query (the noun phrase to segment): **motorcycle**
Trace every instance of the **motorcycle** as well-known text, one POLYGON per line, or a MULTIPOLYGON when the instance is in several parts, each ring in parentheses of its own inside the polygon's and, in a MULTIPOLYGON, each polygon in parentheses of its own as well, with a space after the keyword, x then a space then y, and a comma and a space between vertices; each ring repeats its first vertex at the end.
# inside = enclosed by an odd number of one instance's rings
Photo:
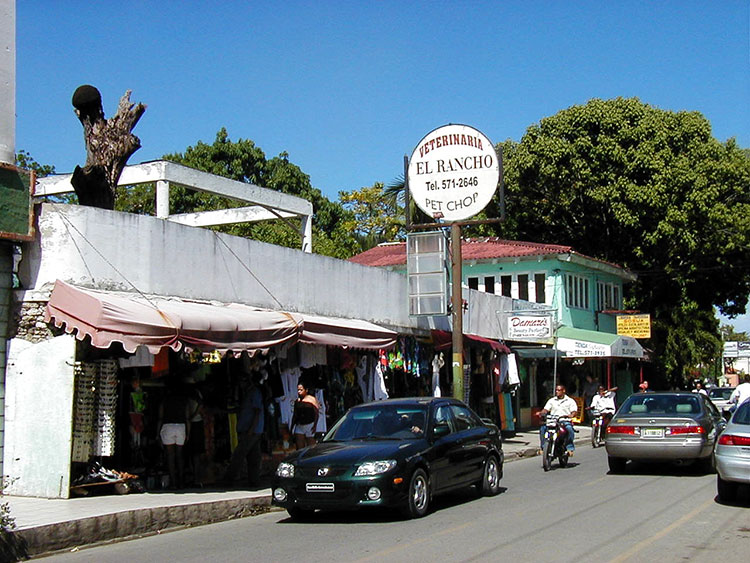
POLYGON ((591 439, 592 447, 595 448, 601 445, 605 442, 606 426, 604 413, 596 410, 591 410, 592 417, 591 428, 591 439))
POLYGON ((544 435, 545 441, 545 447, 542 453, 542 463, 544 471, 549 471, 553 460, 557 458, 561 467, 566 467, 568 462, 568 452, 566 448, 566 443, 568 440, 568 432, 562 423, 571 421, 569 417, 559 417, 547 414, 545 422, 546 430, 544 435))

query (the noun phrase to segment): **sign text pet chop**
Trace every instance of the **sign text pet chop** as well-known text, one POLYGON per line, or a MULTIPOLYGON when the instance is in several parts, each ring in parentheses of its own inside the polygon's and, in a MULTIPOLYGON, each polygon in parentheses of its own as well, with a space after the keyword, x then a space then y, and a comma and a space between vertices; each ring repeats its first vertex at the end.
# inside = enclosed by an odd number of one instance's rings
POLYGON ((409 189, 415 202, 422 211, 434 218, 441 218, 447 221, 460 221, 476 215, 490 202, 497 188, 500 172, 499 160, 493 144, 484 134, 468 125, 446 125, 432 131, 421 140, 411 155, 408 170, 409 189))

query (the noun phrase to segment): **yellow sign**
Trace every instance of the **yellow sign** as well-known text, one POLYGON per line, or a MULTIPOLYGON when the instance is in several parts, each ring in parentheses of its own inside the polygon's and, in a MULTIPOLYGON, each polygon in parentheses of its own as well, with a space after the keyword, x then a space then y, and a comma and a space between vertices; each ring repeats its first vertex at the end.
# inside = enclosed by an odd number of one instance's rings
POLYGON ((618 335, 629 336, 635 338, 651 338, 650 314, 633 314, 631 315, 618 315, 616 318, 618 335))

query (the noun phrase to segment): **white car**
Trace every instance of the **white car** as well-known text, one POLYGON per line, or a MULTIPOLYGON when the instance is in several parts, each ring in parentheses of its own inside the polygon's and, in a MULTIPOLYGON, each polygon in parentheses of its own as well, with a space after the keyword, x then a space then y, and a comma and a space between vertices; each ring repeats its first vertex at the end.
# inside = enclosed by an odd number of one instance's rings
POLYGON ((718 440, 714 449, 717 474, 717 490, 719 498, 723 501, 730 501, 735 498, 737 490, 739 484, 750 484, 750 400, 742 403, 736 410, 718 440))
POLYGON ((735 389, 735 387, 715 387, 708 390, 708 396, 716 407, 726 418, 731 406, 729 399, 732 393, 735 389))

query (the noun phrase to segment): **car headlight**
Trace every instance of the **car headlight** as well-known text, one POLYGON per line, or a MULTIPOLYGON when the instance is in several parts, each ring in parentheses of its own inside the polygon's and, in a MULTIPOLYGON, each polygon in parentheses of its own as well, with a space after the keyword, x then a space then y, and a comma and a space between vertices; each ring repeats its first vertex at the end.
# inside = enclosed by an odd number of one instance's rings
POLYGON ((276 476, 284 478, 294 477, 295 471, 295 467, 293 464, 286 462, 281 462, 278 466, 276 470, 276 476))
POLYGON ((354 476, 365 476, 378 475, 386 472, 394 468, 397 464, 396 460, 383 460, 377 461, 366 462, 359 466, 354 476))

